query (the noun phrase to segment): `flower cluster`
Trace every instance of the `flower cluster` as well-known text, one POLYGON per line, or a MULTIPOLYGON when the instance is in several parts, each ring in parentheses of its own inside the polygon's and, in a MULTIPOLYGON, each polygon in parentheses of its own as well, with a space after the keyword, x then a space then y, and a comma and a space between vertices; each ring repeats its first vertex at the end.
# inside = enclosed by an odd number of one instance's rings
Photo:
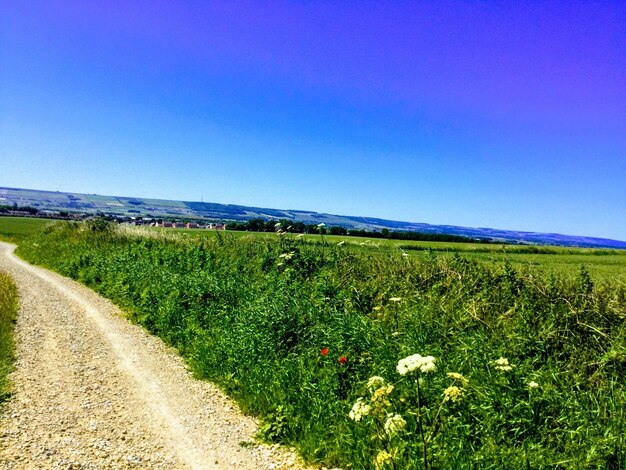
POLYGON ((383 468, 389 463, 393 462, 393 456, 386 450, 381 450, 377 455, 375 459, 375 469, 379 470, 383 468))
POLYGON ((511 371, 513 367, 510 365, 508 359, 503 357, 500 357, 499 359, 495 361, 495 368, 502 371, 511 371))
POLYGON ((349 414, 349 418, 357 422, 361 420, 363 416, 367 416, 371 410, 371 406, 363 401, 363 398, 359 398, 353 406, 349 414))
POLYGON ((418 354, 415 354, 400 360, 397 365, 397 370, 400 375, 404 375, 417 369, 424 373, 434 372, 436 369, 435 363, 436 359, 432 356, 428 356, 424 357, 418 354))
POLYGON ((367 385, 368 389, 372 390, 373 389, 377 389, 385 384, 385 381, 383 377, 377 376, 373 376, 368 380, 367 385))
POLYGON ((464 393, 464 389, 460 388, 456 386, 451 386, 447 388, 446 388, 443 393, 444 397, 444 401, 451 401, 456 402, 460 401, 464 393))
POLYGON ((392 437, 402 431, 406 426, 406 421, 398 414, 389 413, 386 420, 384 424, 384 429, 388 436, 392 437))
POLYGON ((464 385, 468 385, 468 379, 463 376, 462 374, 454 372, 447 372, 447 377, 451 378, 458 381, 464 385))

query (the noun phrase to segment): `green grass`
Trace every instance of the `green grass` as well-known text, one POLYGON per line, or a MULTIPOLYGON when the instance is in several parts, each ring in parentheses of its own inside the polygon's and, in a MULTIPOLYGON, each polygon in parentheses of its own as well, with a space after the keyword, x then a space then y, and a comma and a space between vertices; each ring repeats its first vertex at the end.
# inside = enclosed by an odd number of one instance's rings
MULTIPOLYGON (((457 254, 472 260, 491 262, 510 262, 516 269, 528 269, 550 273, 561 274, 573 276, 577 274, 581 264, 585 265, 594 279, 620 280, 626 283, 626 250, 613 250, 609 249, 511 245, 444 242, 410 241, 341 236, 324 236, 324 240, 330 244, 344 243, 356 250, 374 252, 401 252, 413 257, 427 258, 430 250, 440 256, 451 258, 457 254)), ((234 237, 273 239, 277 234, 258 232, 226 231, 234 237)), ((192 237, 216 237, 215 230, 175 229, 173 233, 185 234, 192 237)), ((308 241, 321 243, 320 235, 306 235, 301 238, 308 241)), ((172 233, 172 229, 152 229, 158 231, 172 233)))
POLYGON ((10 396, 11 390, 11 386, 7 376, 12 370, 15 357, 13 331, 16 318, 18 301, 17 290, 10 276, 4 273, 0 272, 0 403, 4 401, 10 396))
POLYGON ((0 219, 0 238, 11 241, 16 241, 41 230, 52 222, 48 219, 24 217, 8 217, 2 216, 0 219))
POLYGON ((432 468, 625 468, 626 460, 626 284, 613 278, 595 279, 582 267, 572 277, 497 261, 478 261, 462 253, 417 252, 415 256, 404 256, 396 250, 366 249, 360 245, 328 243, 324 246, 298 238, 231 235, 200 237, 153 231, 139 233, 98 224, 60 223, 20 242, 19 255, 79 280, 115 301, 134 320, 178 349, 198 377, 216 382, 240 403, 243 409, 262 418, 264 439, 295 445, 306 459, 329 466, 374 469, 377 457, 385 469, 385 450, 393 455, 395 468, 424 468, 424 450, 432 468), (436 371, 397 373, 398 360, 417 353, 436 357, 436 371), (369 408, 360 421, 350 420, 349 413, 358 399, 369 408), (459 400, 444 401, 444 391, 456 386, 463 389, 459 400), (367 385, 371 376, 381 376, 393 389, 367 385), (385 421, 393 415, 398 433, 385 433, 385 421), (511 370, 503 370, 498 358, 507 358, 511 370), (468 382, 447 375, 448 371, 464 375, 468 382))

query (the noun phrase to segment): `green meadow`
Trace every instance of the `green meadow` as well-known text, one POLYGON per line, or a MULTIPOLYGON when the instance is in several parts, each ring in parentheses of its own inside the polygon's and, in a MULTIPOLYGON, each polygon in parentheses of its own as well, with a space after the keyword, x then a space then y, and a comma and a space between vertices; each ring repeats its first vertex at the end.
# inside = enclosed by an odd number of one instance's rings
POLYGON ((441 245, 417 243, 418 249, 401 249, 385 241, 314 236, 136 229, 98 222, 58 223, 19 240, 18 255, 78 280, 116 302, 133 320, 177 349, 196 376, 216 383, 238 401, 243 410, 261 418, 260 439, 294 445, 311 464, 363 469, 452 468, 622 469, 626 467, 626 285, 621 277, 623 254, 549 248, 557 253, 500 253, 497 246, 441 245), (606 270, 594 272, 579 260, 595 260, 606 270))
MULTIPOLYGON (((458 256, 477 261, 494 262, 502 262, 507 261, 517 268, 522 269, 540 270, 546 273, 569 275, 576 275, 583 264, 594 278, 610 280, 620 279, 626 283, 626 250, 618 250, 591 248, 574 248, 566 247, 465 243, 394 240, 358 237, 325 235, 323 239, 320 235, 305 234, 301 238, 312 243, 345 244, 358 251, 385 252, 399 252, 408 256, 425 258, 431 251, 442 257, 451 258, 458 256)), ((259 237, 269 239, 277 236, 273 233, 257 232, 228 231, 219 233, 226 236, 255 238, 259 237)), ((174 233, 184 234, 193 237, 216 237, 216 230, 182 229, 174 229, 174 233)), ((151 230, 168 232, 173 230, 156 228, 151 230)), ((298 237, 291 233, 288 237, 298 237)))
POLYGON ((2 216, 0 219, 0 238, 11 241, 11 240, 16 241, 26 236, 37 232, 47 225, 54 222, 48 219, 24 217, 12 217, 2 216))

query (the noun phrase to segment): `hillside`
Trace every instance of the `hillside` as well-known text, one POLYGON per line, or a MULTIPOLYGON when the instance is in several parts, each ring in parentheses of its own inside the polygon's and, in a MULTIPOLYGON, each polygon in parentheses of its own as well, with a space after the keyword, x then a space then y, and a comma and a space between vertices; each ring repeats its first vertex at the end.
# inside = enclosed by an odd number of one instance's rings
POLYGON ((447 225, 439 225, 365 217, 337 215, 311 211, 276 209, 207 202, 181 201, 135 197, 99 195, 0 187, 0 205, 30 206, 42 211, 61 211, 90 214, 102 213, 108 215, 127 217, 140 217, 219 220, 226 221, 241 221, 256 218, 268 218, 298 220, 308 224, 324 223, 330 226, 342 226, 350 229, 379 230, 385 228, 392 230, 457 235, 468 237, 515 243, 626 249, 626 242, 601 238, 521 231, 503 230, 488 228, 475 228, 447 225))

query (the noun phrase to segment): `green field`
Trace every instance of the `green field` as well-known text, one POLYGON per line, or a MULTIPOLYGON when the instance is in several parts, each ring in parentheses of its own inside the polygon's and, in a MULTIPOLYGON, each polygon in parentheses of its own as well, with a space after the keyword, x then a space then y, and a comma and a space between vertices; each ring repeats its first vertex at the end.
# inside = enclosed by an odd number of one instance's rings
POLYGON ((510 254, 537 258, 546 265, 519 268, 490 252, 471 251, 472 247, 455 245, 432 251, 408 250, 408 256, 384 242, 355 239, 267 235, 147 230, 93 223, 64 223, 20 240, 18 255, 82 282, 120 305, 129 317, 178 350, 196 376, 216 383, 239 402, 242 409, 261 418, 261 438, 295 446, 307 460, 318 465, 365 469, 434 468, 626 469, 626 285, 619 277, 591 275, 578 265, 579 258, 604 260, 623 255, 558 250, 558 254, 510 254), (566 269, 556 261, 576 257, 566 269))
POLYGON ((0 237, 10 241, 14 241, 39 231, 45 226, 53 222, 55 222, 48 219, 23 217, 10 217, 2 216, 0 219, 0 237))
MULTIPOLYGON (((468 259, 489 262, 503 262, 507 260, 518 269, 540 270, 548 273, 576 275, 583 264, 595 280, 620 280, 626 283, 626 250, 612 250, 608 249, 563 247, 443 242, 412 241, 325 235, 323 240, 327 243, 337 244, 342 242, 355 250, 381 252, 399 252, 407 255, 425 258, 431 250, 439 256, 451 258, 455 256, 461 256, 468 259)), ((162 229, 156 228, 150 230, 182 234, 193 237, 215 237, 217 233, 213 230, 183 229, 162 229)), ((227 231, 218 233, 225 236, 272 239, 278 237, 275 233, 227 231)), ((319 243, 323 242, 321 236, 305 234, 300 238, 304 240, 319 243)), ((292 238, 298 235, 285 235, 292 238)))
MULTIPOLYGON (((356 250, 376 252, 404 253, 408 256, 423 258, 429 255, 429 251, 435 252, 438 256, 447 257, 461 256, 468 259, 489 262, 503 262, 507 260, 519 270, 540 270, 548 273, 576 275, 581 265, 585 266, 595 280, 620 280, 626 283, 626 250, 611 250, 607 249, 488 244, 414 241, 410 241, 326 235, 323 242, 331 244, 343 243, 356 250)), ((16 241, 25 236, 37 232, 52 221, 46 219, 19 217, 0 217, 0 238, 16 241)), ((189 237, 216 237, 215 230, 143 228, 139 230, 150 230, 157 233, 178 234, 189 237)), ((278 236, 273 233, 227 231, 218 233, 223 236, 272 239, 278 236)), ((320 235, 305 234, 301 238, 309 242, 322 243, 320 235)), ((290 234, 286 237, 298 237, 290 234)))

